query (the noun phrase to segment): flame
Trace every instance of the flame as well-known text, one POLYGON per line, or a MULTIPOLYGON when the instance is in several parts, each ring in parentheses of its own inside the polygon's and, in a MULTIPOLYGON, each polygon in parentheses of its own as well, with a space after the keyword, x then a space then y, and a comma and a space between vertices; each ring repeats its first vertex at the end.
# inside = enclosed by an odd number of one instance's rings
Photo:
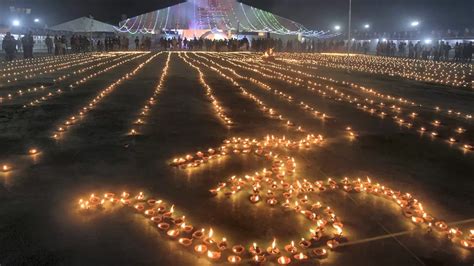
POLYGON ((211 238, 213 235, 213 230, 211 227, 208 234, 208 238, 211 238))
POLYGON ((275 237, 272 243, 272 249, 275 249, 276 247, 276 239, 275 237))

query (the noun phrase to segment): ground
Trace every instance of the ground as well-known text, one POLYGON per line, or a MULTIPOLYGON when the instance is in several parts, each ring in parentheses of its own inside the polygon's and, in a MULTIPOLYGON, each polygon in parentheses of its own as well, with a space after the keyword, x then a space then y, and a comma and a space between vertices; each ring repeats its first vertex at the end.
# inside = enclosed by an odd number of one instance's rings
MULTIPOLYGON (((276 58, 261 62, 261 68, 247 66, 261 56, 256 54, 166 53, 116 54, 80 65, 70 58, 71 67, 8 84, 5 78, 0 79, 0 165, 8 165, 11 169, 0 174, 0 265, 191 265, 212 263, 173 241, 144 220, 142 215, 123 208, 84 211, 79 208, 78 200, 94 193, 129 191, 134 194, 140 192, 170 202, 196 226, 215 229, 216 236, 249 247, 254 241, 267 248, 275 236, 281 249, 292 240, 298 241, 307 231, 307 221, 302 217, 291 215, 279 208, 266 208, 264 202, 250 204, 247 194, 230 199, 210 196, 209 190, 233 175, 243 176, 272 166, 267 161, 246 155, 211 162, 195 169, 182 169, 170 165, 172 159, 221 145, 224 140, 235 136, 260 139, 268 135, 297 139, 309 133, 322 134, 324 141, 310 149, 282 152, 294 156, 297 166, 296 175, 311 181, 333 179, 370 177, 372 181, 415 196, 430 214, 463 231, 465 237, 474 226, 473 190, 474 152, 461 146, 474 140, 472 121, 430 110, 428 106, 448 107, 469 114, 474 113, 474 93, 468 88, 458 88, 400 78, 325 67, 310 68, 288 64, 276 58), (411 128, 394 122, 393 113, 387 108, 389 115, 383 118, 357 107, 352 103, 319 94, 277 78, 267 68, 304 81, 313 80, 362 99, 368 96, 358 89, 297 74, 290 69, 352 82, 422 103, 423 107, 403 107, 403 112, 418 111, 420 123, 442 119, 438 137, 430 137, 431 129, 422 134, 415 123, 411 128), (297 126, 291 127, 264 112, 236 86, 206 65, 213 65, 297 126), (245 78, 240 78, 222 67, 232 68, 243 77, 252 77, 293 98, 291 102, 245 78), (82 117, 78 112, 105 89, 127 73, 131 75, 97 99, 82 117), (213 96, 233 123, 228 126, 218 115, 208 96, 213 96), (456 143, 450 144, 446 139, 457 126, 466 130, 456 143), (300 108, 300 100, 329 116, 324 119, 300 108), (169 68, 151 105, 146 103, 156 90, 169 55, 169 68), (183 58, 200 69, 212 91, 207 94, 196 69, 185 62, 183 58), (54 83, 55 78, 89 66, 88 70, 54 83), (68 85, 93 72, 98 75, 80 84, 68 85), (102 73, 98 71, 126 59, 130 60, 102 73), (47 86, 43 91, 27 93, 27 88, 47 86), (145 116, 139 116, 146 104, 151 107, 145 116), (38 149, 38 155, 27 154, 32 147, 38 149), (133 123, 140 117, 144 122, 143 126, 133 123), (49 92, 54 92, 54 96, 39 100, 49 92), (66 132, 58 132, 58 127, 66 127, 66 132), (276 64, 287 67, 278 71, 276 64), (300 125, 305 132, 295 130, 300 125), (73 121, 70 127, 64 121, 73 121), (141 68, 132 73, 141 64, 141 68)), ((414 224, 393 201, 365 193, 348 193, 339 191, 318 194, 318 199, 333 208, 344 224, 344 243, 322 260, 311 258, 307 265, 471 265, 474 261, 472 250, 459 247, 458 240, 449 240, 444 233, 414 224)), ((228 253, 224 253, 218 264, 225 264, 228 253)))

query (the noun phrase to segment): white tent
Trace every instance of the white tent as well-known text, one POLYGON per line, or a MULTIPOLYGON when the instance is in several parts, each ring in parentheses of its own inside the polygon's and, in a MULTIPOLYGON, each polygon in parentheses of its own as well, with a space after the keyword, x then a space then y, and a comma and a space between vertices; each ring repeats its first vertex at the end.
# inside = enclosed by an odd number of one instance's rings
POLYGON ((51 27, 49 28, 52 30, 62 31, 66 31, 78 33, 87 33, 91 32, 102 33, 111 33, 116 32, 114 26, 94 19, 86 17, 83 17, 73 20, 51 27))

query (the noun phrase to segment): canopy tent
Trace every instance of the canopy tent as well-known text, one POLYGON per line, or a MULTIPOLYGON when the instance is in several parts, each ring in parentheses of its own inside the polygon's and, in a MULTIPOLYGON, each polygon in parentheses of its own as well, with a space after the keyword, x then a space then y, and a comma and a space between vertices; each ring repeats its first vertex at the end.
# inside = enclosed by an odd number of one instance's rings
POLYGON ((266 32, 283 35, 297 35, 322 38, 334 36, 332 33, 325 31, 314 31, 306 29, 303 25, 293 21, 254 7, 241 3, 236 0, 188 0, 185 2, 169 7, 144 14, 122 21, 117 29, 122 32, 149 34, 153 34, 168 30, 192 30, 199 31, 206 30, 215 32, 218 31, 226 33, 230 31, 235 32, 266 32))
POLYGON ((51 27, 49 28, 52 30, 61 31, 65 31, 77 33, 112 33, 116 32, 115 27, 112 25, 90 18, 86 17, 83 17, 73 20, 51 27))

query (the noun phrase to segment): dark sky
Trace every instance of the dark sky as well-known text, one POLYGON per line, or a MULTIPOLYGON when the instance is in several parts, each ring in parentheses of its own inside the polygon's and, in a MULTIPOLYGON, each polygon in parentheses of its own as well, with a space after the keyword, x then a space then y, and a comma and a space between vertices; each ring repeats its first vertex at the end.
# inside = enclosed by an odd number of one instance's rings
MULTIPOLYGON (((474 27, 474 0, 353 0, 353 17, 354 27, 361 27, 366 23, 370 23, 373 30, 384 31, 405 30, 410 21, 416 19, 422 21, 423 27, 431 29, 440 29, 474 27)), ((129 17, 175 4, 184 1, 174 0, 0 0, 0 9, 7 9, 10 5, 31 7, 35 16, 41 17, 48 25, 52 25, 82 16, 92 15, 97 19, 110 23, 117 24, 120 19, 121 14, 127 14, 129 17)), ((301 23, 311 29, 325 29, 332 28, 335 24, 346 25, 348 0, 242 0, 242 2, 270 11, 274 13, 301 23)))

